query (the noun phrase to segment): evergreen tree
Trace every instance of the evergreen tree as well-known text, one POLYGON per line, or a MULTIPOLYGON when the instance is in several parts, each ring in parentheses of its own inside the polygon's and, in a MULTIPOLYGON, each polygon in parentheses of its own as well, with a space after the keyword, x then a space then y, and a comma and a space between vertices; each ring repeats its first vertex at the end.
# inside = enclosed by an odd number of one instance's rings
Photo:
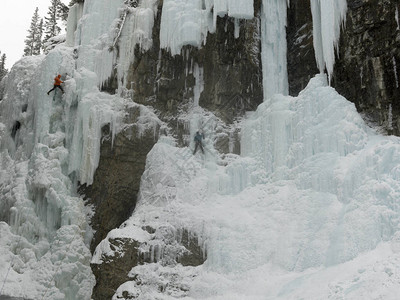
POLYGON ((69 6, 72 6, 76 3, 84 3, 84 0, 71 0, 69 4, 69 6))
POLYGON ((0 53, 1 57, 0 58, 0 81, 2 80, 4 76, 8 73, 8 71, 5 67, 6 58, 6 54, 1 55, 1 54, 1 50, 0 53))
POLYGON ((39 22, 39 17, 38 8, 36 7, 35 11, 32 17, 30 27, 28 31, 28 35, 26 39, 25 38, 25 43, 24 56, 29 56, 36 55, 40 54, 40 50, 38 51, 37 52, 37 47, 38 39, 40 39, 39 43, 41 46, 41 34, 42 30, 40 27, 44 24, 39 22))
POLYGON ((58 8, 57 10, 57 14, 58 18, 62 20, 63 22, 67 22, 68 14, 69 10, 68 6, 64 4, 60 1, 59 2, 58 8))
POLYGON ((42 45, 43 27, 43 19, 40 19, 37 32, 34 43, 34 55, 38 55, 41 53, 42 45))
POLYGON ((59 34, 61 30, 57 23, 58 18, 58 14, 59 0, 51 0, 51 4, 48 11, 47 16, 46 18, 45 16, 45 35, 43 40, 43 44, 44 44, 51 38, 59 34))

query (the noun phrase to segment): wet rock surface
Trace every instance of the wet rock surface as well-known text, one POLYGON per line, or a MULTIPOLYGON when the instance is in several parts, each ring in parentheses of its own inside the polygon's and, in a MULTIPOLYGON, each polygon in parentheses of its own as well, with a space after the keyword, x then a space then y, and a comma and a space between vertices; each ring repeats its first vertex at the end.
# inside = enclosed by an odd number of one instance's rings
POLYGON ((339 42, 339 50, 333 77, 333 85, 341 94, 354 103, 359 111, 365 114, 368 119, 382 128, 384 133, 400 135, 400 106, 399 102, 400 96, 399 80, 400 68, 400 30, 396 15, 400 9, 400 5, 398 1, 379 0, 375 1, 365 0, 348 0, 348 7, 347 20, 339 42))

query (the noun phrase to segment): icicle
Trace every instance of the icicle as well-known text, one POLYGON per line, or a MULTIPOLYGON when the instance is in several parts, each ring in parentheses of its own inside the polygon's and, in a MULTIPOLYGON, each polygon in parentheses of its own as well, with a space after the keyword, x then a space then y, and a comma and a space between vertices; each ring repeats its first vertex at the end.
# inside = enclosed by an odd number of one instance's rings
POLYGON ((286 0, 262 0, 261 30, 262 38, 261 37, 263 75, 264 97, 264 102, 273 95, 278 93, 284 95, 288 95, 287 62, 286 56, 287 50, 286 34, 287 16, 287 4, 286 0))
POLYGON ((203 68, 200 68, 197 63, 196 63, 194 67, 194 72, 193 74, 195 79, 194 94, 194 107, 198 107, 199 105, 199 101, 201 94, 204 89, 203 70, 203 68))
POLYGON ((240 32, 240 23, 239 19, 235 18, 234 23, 235 26, 234 31, 234 36, 236 39, 239 38, 240 32))
POLYGON ((313 29, 314 37, 313 41, 317 65, 322 74, 326 68, 329 78, 329 82, 330 82, 335 60, 335 47, 337 50, 340 33, 341 25, 344 25, 346 20, 347 6, 347 0, 311 0, 311 8, 313 23, 313 29))
POLYGON ((161 48, 169 49, 172 55, 180 54, 181 48, 186 45, 190 45, 198 47, 205 43, 208 32, 215 33, 217 17, 222 17, 226 15, 240 19, 250 19, 254 18, 254 9, 253 0, 216 0, 212 1, 196 0, 189 1, 185 0, 164 0, 161 22, 160 37, 160 42, 161 48))
POLYGON ((69 10, 67 22, 67 26, 66 33, 67 31, 66 40, 66 44, 71 47, 75 45, 75 32, 78 26, 78 23, 83 13, 83 4, 81 3, 75 3, 69 10))
POLYGON ((395 77, 396 87, 397 89, 399 86, 398 77, 397 70, 397 66, 395 57, 392 58, 393 62, 393 68, 395 77))
POLYGON ((392 108, 392 104, 389 104, 388 117, 388 130, 391 131, 393 130, 393 121, 392 108))

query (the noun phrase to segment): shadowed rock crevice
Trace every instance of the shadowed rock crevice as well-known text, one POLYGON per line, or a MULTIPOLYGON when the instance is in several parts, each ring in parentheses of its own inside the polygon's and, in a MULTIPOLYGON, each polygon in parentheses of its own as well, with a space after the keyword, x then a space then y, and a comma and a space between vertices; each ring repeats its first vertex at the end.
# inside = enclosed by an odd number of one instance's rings
POLYGON ((137 196, 139 189, 141 176, 145 168, 145 163, 147 154, 156 142, 158 138, 160 128, 158 124, 153 128, 150 127, 142 132, 141 126, 138 122, 140 115, 140 106, 134 106, 129 109, 123 130, 112 139, 109 125, 102 127, 101 152, 99 164, 94 176, 93 184, 89 186, 80 186, 79 191, 88 200, 87 204, 91 205, 94 209, 94 214, 91 219, 91 225, 95 231, 91 246, 92 253, 100 241, 104 239, 109 231, 121 225, 132 213, 136 205, 137 196))

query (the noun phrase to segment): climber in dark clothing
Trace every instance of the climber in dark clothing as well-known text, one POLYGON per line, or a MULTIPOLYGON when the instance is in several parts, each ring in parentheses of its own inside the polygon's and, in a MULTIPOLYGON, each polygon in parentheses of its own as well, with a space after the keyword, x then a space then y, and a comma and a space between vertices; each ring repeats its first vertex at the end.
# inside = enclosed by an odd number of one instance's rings
POLYGON ((62 93, 64 93, 64 91, 61 86, 61 83, 63 83, 63 81, 61 81, 61 75, 58 75, 58 76, 54 78, 54 85, 52 89, 47 92, 48 96, 49 94, 49 93, 57 88, 61 89, 62 93))
POLYGON ((198 131, 197 130, 195 137, 194 136, 195 145, 195 149, 193 153, 193 156, 197 151, 197 150, 199 146, 201 150, 204 155, 204 151, 202 143, 202 139, 204 139, 204 135, 198 131))

